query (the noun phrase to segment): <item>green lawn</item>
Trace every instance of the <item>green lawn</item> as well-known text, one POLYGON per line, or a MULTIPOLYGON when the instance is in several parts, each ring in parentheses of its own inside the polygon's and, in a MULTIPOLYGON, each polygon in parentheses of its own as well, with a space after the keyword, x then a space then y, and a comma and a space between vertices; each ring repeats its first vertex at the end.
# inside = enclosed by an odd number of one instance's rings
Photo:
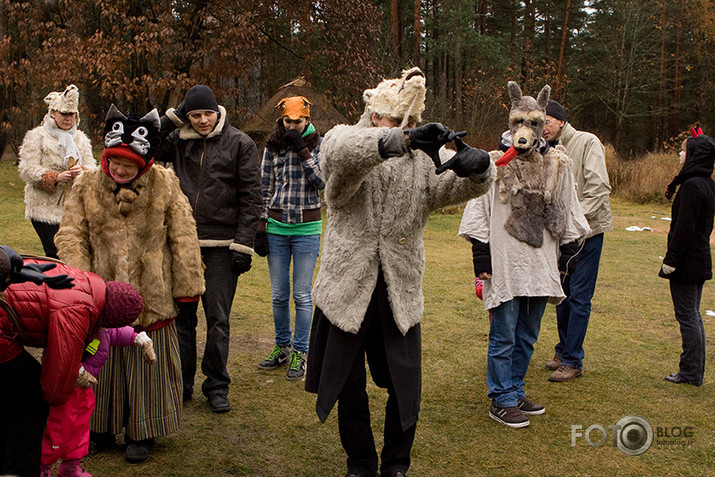
MULTIPOLYGON (((456 236, 460 215, 434 215, 425 233, 427 261, 423 326, 423 399, 409 476, 536 475, 712 475, 715 464, 715 433, 713 387, 713 321, 704 311, 715 308, 715 288, 708 282, 701 298, 708 345, 705 384, 701 387, 669 384, 662 377, 677 370, 680 340, 666 281, 656 277, 665 248, 669 209, 661 205, 635 205, 613 199, 615 231, 607 233, 587 340, 583 377, 569 383, 549 383, 543 363, 551 357, 557 334, 553 306, 547 308, 526 383, 528 395, 548 408, 545 415, 532 417, 528 429, 509 429, 489 419, 485 379, 488 326, 487 314, 474 294, 470 246, 456 236), (641 416, 649 422, 656 436, 651 448, 640 456, 629 456, 614 447, 610 427, 629 414, 641 416), (572 426, 581 426, 580 433, 597 424, 608 431, 606 444, 594 448, 579 436, 572 447, 572 426), (692 437, 662 438, 657 435, 687 427, 692 430, 692 437), (652 227, 652 232, 626 232, 629 225, 652 227)), ((185 407, 182 430, 159 440, 150 460, 137 466, 124 463, 122 446, 86 460, 87 470, 97 476, 339 476, 345 474, 344 456, 338 436, 335 411, 324 425, 314 415, 315 398, 303 390, 302 382, 286 381, 284 371, 264 372, 256 367, 272 346, 273 330, 266 260, 256 257, 253 269, 240 279, 232 314, 232 345, 229 365, 233 411, 223 415, 212 415, 200 394, 185 407)), ((27 252, 41 252, 40 243, 30 225, 23 220, 22 183, 11 160, 0 161, 0 242, 27 252)), ((386 392, 369 384, 375 433, 380 446, 386 392)), ((589 439, 597 444, 603 436, 596 427, 589 439)))

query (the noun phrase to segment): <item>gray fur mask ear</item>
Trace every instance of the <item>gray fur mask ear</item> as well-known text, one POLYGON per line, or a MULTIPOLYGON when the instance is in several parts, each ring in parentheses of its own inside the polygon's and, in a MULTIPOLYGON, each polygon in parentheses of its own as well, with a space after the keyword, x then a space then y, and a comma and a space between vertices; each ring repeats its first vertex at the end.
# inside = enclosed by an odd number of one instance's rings
POLYGON ((105 122, 109 122, 111 120, 125 120, 128 118, 113 104, 112 103, 109 109, 105 118, 105 122))
MULTIPOLYGON (((160 130, 160 117, 156 108, 155 108, 140 119, 140 122, 148 123, 154 126, 158 130, 160 130)), ((548 102, 548 97, 547 100, 548 102)))
POLYGON ((522 97, 522 91, 516 82, 512 81, 508 81, 508 89, 509 95, 513 105, 517 105, 521 101, 522 97))
POLYGON ((551 89, 549 85, 545 85, 539 93, 537 97, 537 104, 540 109, 545 110, 548 103, 550 97, 550 93, 551 89))

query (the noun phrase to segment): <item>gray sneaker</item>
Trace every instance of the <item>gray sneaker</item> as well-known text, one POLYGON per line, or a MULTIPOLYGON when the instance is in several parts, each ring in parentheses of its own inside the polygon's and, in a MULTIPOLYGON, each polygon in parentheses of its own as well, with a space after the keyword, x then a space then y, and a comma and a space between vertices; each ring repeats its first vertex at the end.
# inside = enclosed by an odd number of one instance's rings
POLYGON ((289 367, 286 376, 287 379, 292 380, 298 380, 304 377, 305 373, 307 354, 302 352, 294 351, 290 353, 290 358, 289 367))
POLYGON ((489 416, 493 419, 509 427, 516 428, 520 428, 529 426, 529 420, 519 407, 515 406, 502 408, 497 406, 492 403, 489 413, 489 416))
POLYGON ((282 347, 276 344, 268 357, 258 364, 258 367, 265 370, 271 370, 281 366, 287 363, 290 355, 291 351, 290 347, 282 347))

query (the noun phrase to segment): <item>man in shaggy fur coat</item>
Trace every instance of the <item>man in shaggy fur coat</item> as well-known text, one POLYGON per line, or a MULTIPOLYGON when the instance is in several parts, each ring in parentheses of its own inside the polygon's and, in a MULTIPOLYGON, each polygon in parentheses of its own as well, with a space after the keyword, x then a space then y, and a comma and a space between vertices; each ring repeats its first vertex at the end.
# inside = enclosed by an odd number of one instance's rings
POLYGON ((320 269, 314 287, 315 312, 310 341, 306 389, 317 394, 316 412, 324 422, 337 400, 340 438, 347 455, 348 476, 374 476, 378 469, 378 458, 371 429, 366 383, 365 355, 375 384, 388 390, 380 474, 384 476, 403 476, 408 469, 420 404, 421 382, 421 349, 420 320, 424 309, 422 283, 425 264, 423 234, 430 212, 438 208, 468 200, 489 191, 496 170, 485 152, 471 148, 458 141, 458 154, 440 147, 462 136, 435 122, 415 129, 402 130, 419 122, 424 107, 425 79, 419 68, 412 68, 399 78, 385 81, 364 93, 365 111, 357 125, 339 125, 326 134, 320 154, 326 185, 327 223, 320 269))

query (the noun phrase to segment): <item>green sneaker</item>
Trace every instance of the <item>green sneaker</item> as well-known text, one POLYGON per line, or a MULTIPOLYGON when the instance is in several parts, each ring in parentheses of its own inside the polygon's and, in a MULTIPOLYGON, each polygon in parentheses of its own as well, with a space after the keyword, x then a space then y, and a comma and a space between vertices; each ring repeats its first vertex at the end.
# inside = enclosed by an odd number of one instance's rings
POLYGON ((282 347, 276 344, 273 349, 267 358, 260 363, 259 363, 258 367, 262 369, 269 370, 274 369, 287 363, 291 352, 290 347, 282 347))
POLYGON ((305 374, 305 371, 307 354, 302 352, 294 351, 290 353, 290 358, 289 367, 286 376, 287 379, 292 380, 298 380, 303 378, 305 374))

